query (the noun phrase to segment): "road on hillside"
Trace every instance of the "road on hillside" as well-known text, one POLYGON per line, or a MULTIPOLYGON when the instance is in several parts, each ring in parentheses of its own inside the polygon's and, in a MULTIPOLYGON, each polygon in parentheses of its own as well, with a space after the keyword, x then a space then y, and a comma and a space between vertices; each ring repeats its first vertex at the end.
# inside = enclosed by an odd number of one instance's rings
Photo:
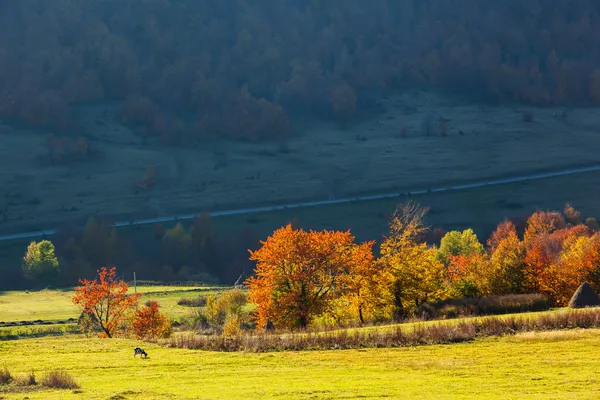
MULTIPOLYGON (((336 199, 303 202, 281 205, 263 206, 211 212, 209 216, 214 217, 240 215, 256 213, 317 206, 386 199, 412 195, 420 195, 430 193, 448 192, 497 185, 529 181, 596 171, 600 171, 600 165, 572 168, 555 171, 529 174, 456 185, 443 187, 424 189, 417 189, 400 192, 370 195, 366 195, 336 199)), ((184 214, 176 216, 160 217, 121 222, 115 223, 115 227, 133 226, 193 219, 201 214, 195 213, 193 214, 184 214)), ((57 233, 57 229, 34 231, 0 236, 0 241, 6 241, 24 239, 29 239, 53 235, 57 233)))

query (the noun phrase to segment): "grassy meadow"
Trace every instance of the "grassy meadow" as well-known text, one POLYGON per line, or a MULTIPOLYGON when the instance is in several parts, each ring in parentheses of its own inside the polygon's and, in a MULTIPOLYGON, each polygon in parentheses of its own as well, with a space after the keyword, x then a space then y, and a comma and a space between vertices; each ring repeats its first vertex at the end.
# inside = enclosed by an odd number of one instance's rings
MULTIPOLYGON (((72 376, 81 387, 73 389, 51 389, 39 384, 32 386, 0 385, 0 399, 231 399, 236 398, 259 399, 384 399, 451 399, 591 399, 600 396, 600 382, 595 372, 600 366, 600 329, 569 329, 550 331, 517 331, 505 336, 481 336, 454 343, 347 350, 281 351, 256 352, 250 351, 206 351, 172 347, 170 338, 153 343, 124 338, 104 339, 80 334, 75 324, 13 326, 0 328, 0 369, 7 367, 14 379, 33 372, 38 382, 51 370, 62 369, 72 376), (147 359, 133 358, 133 348, 140 346, 150 354, 147 359)), ((4 292, 0 294, 0 321, 77 317, 70 303, 71 290, 44 290, 37 292, 4 292)), ((565 314, 567 310, 555 310, 498 316, 461 318, 442 321, 412 322, 397 325, 331 330, 325 333, 341 338, 345 335, 383 333, 399 328, 408 335, 418 335, 440 327, 465 325, 494 318, 507 319, 521 317, 534 321, 565 314)), ((193 308, 177 306, 177 300, 220 291, 222 287, 180 286, 138 286, 138 291, 144 293, 141 302, 147 299, 158 300, 170 317, 176 318, 192 313, 193 308)), ((596 318, 591 326, 598 326, 598 309, 581 311, 596 318)), ((187 334, 183 331, 174 333, 175 337, 187 334)), ((562 324, 570 328, 581 325, 562 324)))
MULTIPOLYGON (((46 321, 66 320, 70 318, 78 318, 81 312, 71 301, 74 294, 72 289, 66 290, 16 291, 0 292, 0 322, 27 321, 41 320, 46 321)), ((138 292, 143 294, 140 298, 140 305, 149 300, 154 300, 159 302, 163 311, 176 320, 190 313, 192 309, 190 307, 180 306, 176 303, 183 297, 192 298, 201 294, 205 295, 222 291, 221 287, 193 286, 138 286, 138 292)), ((129 288, 132 293, 133 288, 129 288)))
POLYGON ((22 393, 10 393, 14 388, 0 387, 0 398, 13 399, 26 397, 33 399, 228 399, 236 398, 257 399, 271 398, 282 399, 383 399, 451 399, 591 399, 600 397, 600 383, 596 372, 600 367, 600 330, 592 329, 518 334, 514 336, 479 340, 467 343, 392 349, 292 352, 258 354, 250 353, 225 353, 172 349, 125 339, 102 340, 76 336, 39 338, 0 342, 0 360, 15 375, 28 373, 33 369, 37 376, 57 367, 66 369, 82 387, 74 390, 22 389, 22 393), (150 355, 147 359, 133 358, 133 348, 141 344, 150 355))

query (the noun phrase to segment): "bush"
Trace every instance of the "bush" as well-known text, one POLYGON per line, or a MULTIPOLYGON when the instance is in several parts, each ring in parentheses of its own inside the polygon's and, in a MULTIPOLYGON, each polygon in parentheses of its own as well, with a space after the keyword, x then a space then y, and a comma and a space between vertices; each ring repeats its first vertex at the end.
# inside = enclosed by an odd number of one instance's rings
POLYGON ((248 293, 239 289, 231 289, 233 290, 228 290, 219 295, 211 295, 207 296, 206 313, 207 322, 211 326, 215 327, 224 325, 228 315, 238 315, 241 313, 242 309, 248 302, 248 293))
POLYGON ((240 289, 232 289, 224 292, 218 295, 210 295, 206 296, 206 307, 195 312, 191 322, 192 328, 198 330, 206 330, 211 328, 215 331, 219 331, 222 329, 229 335, 235 335, 243 329, 249 329, 253 327, 248 313, 243 311, 243 307, 248 303, 248 293, 240 289))
POLYGON ((223 335, 228 337, 240 335, 242 332, 240 317, 237 314, 231 314, 227 316, 225 323, 223 327, 223 335))
POLYGON ((32 386, 37 384, 34 373, 32 370, 31 372, 25 375, 21 375, 16 377, 14 380, 14 384, 18 386, 32 386))
POLYGON ((13 379, 12 375, 11 374, 6 365, 4 365, 4 366, 0 371, 0 385, 6 385, 11 383, 13 379))
POLYGON ((166 316, 160 312, 160 305, 155 301, 149 301, 143 308, 135 312, 135 316, 132 325, 135 334, 138 339, 147 338, 145 339, 166 338, 170 337, 172 330, 172 326, 171 322, 167 320, 166 316))
POLYGON ((199 295, 195 298, 182 298, 176 303, 181 306, 192 307, 202 307, 206 306, 207 302, 207 297, 204 295, 199 295))
POLYGON ((67 371, 63 369, 53 370, 43 377, 41 383, 45 386, 49 388, 68 389, 73 389, 81 387, 76 381, 67 371))

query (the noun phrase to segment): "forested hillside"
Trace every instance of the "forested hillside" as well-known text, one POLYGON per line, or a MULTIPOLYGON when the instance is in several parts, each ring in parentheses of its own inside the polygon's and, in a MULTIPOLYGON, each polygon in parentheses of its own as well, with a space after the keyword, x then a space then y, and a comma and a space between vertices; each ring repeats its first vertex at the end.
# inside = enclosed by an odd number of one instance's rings
POLYGON ((215 138, 231 138, 255 141, 294 135, 289 114, 301 111, 324 117, 345 120, 371 109, 377 94, 416 85, 475 95, 488 101, 514 101, 543 105, 600 101, 600 23, 600 3, 590 0, 505 0, 492 2, 485 0, 256 0, 251 2, 235 0, 114 0, 92 1, 64 0, 8 0, 1 3, 0 22, 0 118, 68 132, 78 130, 69 106, 85 102, 122 100, 120 119, 143 135, 158 136, 167 144, 185 144, 215 138))

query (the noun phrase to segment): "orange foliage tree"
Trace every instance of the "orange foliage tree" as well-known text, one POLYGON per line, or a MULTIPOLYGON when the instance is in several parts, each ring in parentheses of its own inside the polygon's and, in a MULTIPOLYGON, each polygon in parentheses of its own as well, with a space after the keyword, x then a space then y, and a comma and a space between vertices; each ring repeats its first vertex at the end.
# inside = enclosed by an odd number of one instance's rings
POLYGON ((138 339, 147 338, 151 339, 160 338, 166 338, 170 336, 172 328, 171 322, 167 320, 166 316, 160 312, 160 305, 155 301, 149 301, 146 306, 135 312, 135 316, 132 325, 133 331, 138 339))
POLYGON ((346 268, 346 270, 341 279, 343 295, 343 300, 348 302, 351 313, 357 316, 361 323, 365 323, 367 319, 374 319, 383 306, 382 301, 381 293, 383 281, 381 264, 376 262, 373 253, 372 248, 375 243, 373 240, 353 247, 353 251, 352 258, 346 268))
POLYGON ((534 290, 547 296, 554 305, 563 306, 567 304, 570 298, 579 285, 590 278, 596 269, 597 262, 595 258, 593 244, 594 240, 591 235, 591 231, 584 224, 559 230, 550 235, 540 235, 528 250, 526 259, 530 278, 535 284, 534 290), (537 262, 532 264, 531 260, 537 262))
POLYGON ((558 212, 537 211, 529 217, 524 235, 524 241, 527 245, 538 235, 545 233, 551 233, 558 229, 564 228, 566 224, 563 216, 558 212))
POLYGON ((486 293, 485 279, 489 270, 489 260, 486 254, 477 252, 466 255, 450 255, 448 258, 449 263, 446 269, 446 278, 448 289, 448 294, 452 297, 475 297, 486 293))
POLYGON ((517 236, 517 232, 514 223, 509 220, 505 220, 500 223, 494 232, 489 236, 487 243, 488 252, 493 253, 496 249, 501 241, 509 237, 513 236, 517 236))
POLYGON ((81 286, 75 287, 75 294, 72 300, 74 304, 80 307, 84 313, 92 315, 94 320, 107 337, 112 338, 121 322, 123 322, 128 312, 137 305, 138 298, 139 294, 128 294, 128 285, 122 280, 117 279, 115 266, 109 269, 103 267, 98 271, 98 278, 92 281, 85 279, 80 281, 81 286))
POLYGON ((317 316, 324 314, 331 305, 331 300, 338 296, 341 276, 352 262, 355 251, 354 237, 349 232, 320 231, 305 231, 301 229, 293 229, 291 224, 277 230, 266 241, 262 241, 262 247, 255 251, 250 251, 251 255, 250 259, 257 262, 254 277, 249 278, 246 282, 250 289, 249 300, 257 305, 257 328, 262 329, 270 321, 275 327, 292 328, 305 328, 317 316))

